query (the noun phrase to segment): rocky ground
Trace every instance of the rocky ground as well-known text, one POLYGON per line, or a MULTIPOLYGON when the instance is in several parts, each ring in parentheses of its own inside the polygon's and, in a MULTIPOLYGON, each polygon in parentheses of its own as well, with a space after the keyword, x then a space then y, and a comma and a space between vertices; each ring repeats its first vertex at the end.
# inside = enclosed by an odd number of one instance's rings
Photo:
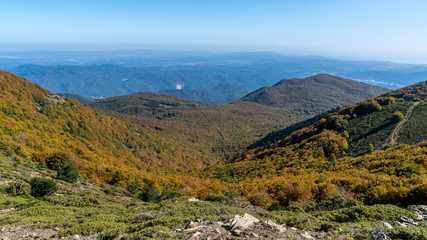
MULTIPOLYGON (((330 233, 310 231, 305 231, 283 225, 279 225, 271 221, 261 221, 255 217, 247 213, 242 216, 237 215, 228 221, 224 222, 218 222, 207 220, 201 220, 199 219, 194 222, 189 222, 185 229, 177 229, 172 232, 170 236, 171 239, 208 240, 249 239, 329 239, 352 239, 350 235, 344 236, 339 234, 335 235, 330 233)), ((0 230, 0 240, 6 240, 35 239, 59 239, 52 236, 61 229, 38 229, 28 226, 23 225, 21 226, 15 226, 7 228, 3 227, 0 230)), ((417 226, 422 222, 427 222, 427 205, 414 206, 414 210, 417 218, 416 220, 403 216, 401 216, 398 220, 390 222, 383 222, 383 228, 371 232, 371 239, 376 240, 388 240, 392 239, 387 235, 387 230, 399 227, 417 226)), ((96 235, 92 236, 85 236, 74 235, 64 239, 79 239, 83 240, 98 239, 103 239, 96 235)))
MULTIPOLYGON (((351 236, 337 236, 323 232, 302 231, 292 227, 289 228, 284 225, 279 225, 270 221, 263 222, 249 214, 245 214, 243 217, 238 215, 226 222, 215 222, 207 220, 198 220, 195 222, 190 222, 185 229, 176 229, 171 237, 179 239, 202 240, 200 239, 213 240, 242 239, 352 239, 351 236)), ((398 220, 391 222, 384 222, 384 227, 371 233, 371 239, 376 240, 390 240, 391 238, 387 236, 385 229, 391 229, 397 226, 407 227, 410 226, 416 226, 420 223, 427 220, 427 205, 419 205, 414 208, 417 220, 414 220, 404 216, 401 216, 398 220)))
POLYGON ((190 222, 185 229, 179 229, 175 230, 171 237, 178 239, 184 239, 197 240, 206 239, 215 240, 238 239, 338 239, 333 236, 322 232, 317 233, 304 231, 301 231, 293 227, 289 228, 283 225, 279 225, 270 221, 263 222, 249 214, 245 214, 243 217, 238 215, 226 222, 220 222, 206 221, 199 220, 195 222, 190 222))

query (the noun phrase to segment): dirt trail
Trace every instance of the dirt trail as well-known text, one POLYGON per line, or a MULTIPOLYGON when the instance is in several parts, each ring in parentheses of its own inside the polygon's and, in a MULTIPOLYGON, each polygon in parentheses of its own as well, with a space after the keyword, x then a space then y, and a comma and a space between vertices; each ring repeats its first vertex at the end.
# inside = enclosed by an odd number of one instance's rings
POLYGON ((397 140, 399 136, 399 132, 404 123, 408 120, 412 113, 414 109, 419 103, 420 102, 415 102, 408 110, 403 120, 399 122, 395 129, 393 131, 388 140, 383 146, 383 148, 388 147, 394 147, 396 144, 397 146, 397 140))

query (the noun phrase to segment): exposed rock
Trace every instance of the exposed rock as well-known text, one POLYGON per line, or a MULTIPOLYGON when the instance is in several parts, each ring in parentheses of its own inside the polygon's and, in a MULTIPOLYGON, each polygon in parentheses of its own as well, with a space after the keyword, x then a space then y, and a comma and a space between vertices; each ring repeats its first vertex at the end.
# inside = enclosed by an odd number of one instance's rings
POLYGON ((414 210, 418 221, 427 221, 427 205, 418 205, 414 207, 414 210))
POLYGON ((279 233, 282 233, 286 231, 286 230, 285 226, 281 225, 279 225, 271 221, 267 221, 264 223, 272 228, 276 229, 279 233))
POLYGON ((315 238, 311 236, 308 232, 303 232, 305 233, 301 233, 301 237, 305 238, 306 239, 315 239, 315 238))
POLYGON ((188 199, 188 201, 193 202, 201 201, 199 199, 192 197, 188 199))
POLYGON ((197 240, 201 238, 202 234, 201 232, 196 232, 196 234, 195 232, 189 240, 197 240))
POLYGON ((235 236, 240 236, 242 232, 241 230, 237 229, 233 230, 230 232, 235 236))
POLYGON ((389 238, 386 234, 383 229, 379 229, 381 230, 375 230, 371 232, 372 240, 391 240, 391 238, 389 238))
POLYGON ((397 221, 393 221, 393 224, 396 225, 404 227, 411 226, 416 226, 419 224, 412 219, 405 216, 401 216, 397 221))
POLYGON ((384 222, 383 223, 384 227, 390 229, 394 228, 393 227, 390 223, 384 222))
POLYGON ((236 216, 225 224, 232 230, 238 228, 245 229, 251 226, 255 223, 260 222, 260 220, 249 214, 245 213, 243 217, 238 215, 234 215, 236 216))

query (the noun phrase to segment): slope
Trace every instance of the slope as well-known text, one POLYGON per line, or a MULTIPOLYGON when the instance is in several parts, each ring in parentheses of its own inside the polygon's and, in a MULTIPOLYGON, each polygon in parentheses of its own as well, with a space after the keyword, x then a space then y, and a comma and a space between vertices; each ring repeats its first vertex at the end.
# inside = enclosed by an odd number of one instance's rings
POLYGON ((24 79, 13 74, 0 71, 0 149, 10 156, 15 155, 20 158, 32 159, 44 164, 45 159, 53 153, 58 152, 67 154, 83 175, 107 182, 119 182, 125 185, 134 178, 138 176, 153 177, 155 172, 161 173, 168 172, 185 172, 205 166, 213 162, 213 159, 193 150, 186 142, 172 141, 142 126, 124 122, 114 117, 106 115, 80 104, 73 100, 62 98, 24 79))
POLYGON ((425 98, 426 86, 424 81, 420 83, 386 93, 376 98, 360 102, 341 109, 334 113, 330 114, 311 126, 296 132, 284 140, 280 144, 284 146, 288 144, 301 142, 324 131, 330 130, 347 136, 348 147, 345 152, 348 155, 358 155, 382 148, 389 139, 395 129, 400 125, 399 135, 403 135, 397 139, 397 144, 414 144, 427 139, 427 131, 423 126, 427 103, 423 102, 425 98), (395 115, 403 115, 410 113, 406 118, 398 119, 395 115), (419 103, 415 103, 412 101, 419 101, 419 103), (400 123, 403 119, 404 123, 400 123))
MULTIPOLYGON (((136 183, 126 189, 119 186, 95 182, 82 177, 75 183, 69 183, 58 179, 55 171, 39 168, 36 163, 29 161, 18 161, 13 158, 4 157, 0 153, 0 218, 1 226, 0 239, 83 239, 190 239, 194 235, 205 239, 209 238, 214 239, 234 238, 240 233, 240 238, 251 239, 255 236, 271 239, 301 239, 301 234, 310 235, 320 239, 343 238, 356 229, 360 238, 370 232, 385 221, 392 222, 402 215, 413 218, 420 213, 426 214, 416 210, 415 212, 389 205, 366 206, 357 201, 336 197, 312 206, 303 215, 308 221, 301 221, 301 215, 290 209, 286 211, 269 211, 249 205, 234 193, 225 191, 223 195, 209 195, 202 201, 191 201, 188 195, 181 196, 167 188, 159 189, 147 183, 136 183), (236 214, 243 216, 248 214, 262 221, 246 229, 243 233, 235 231, 228 226, 236 214), (56 191, 42 197, 38 196, 34 197, 31 190, 35 179, 43 178, 57 186, 56 191), (146 195, 147 189, 157 190, 150 201, 141 197, 146 195), (343 221, 343 216, 350 216, 357 212, 364 216, 356 220, 349 218, 343 221), (204 219, 194 223, 194 219, 204 219), (293 230, 289 227, 299 228, 293 230)), ((411 239, 418 239, 423 228, 422 222, 418 221, 420 226, 403 228, 398 231, 387 231, 391 237, 404 235, 411 239)))
POLYGON ((268 106, 284 108, 297 115, 308 116, 318 114, 338 106, 343 106, 374 97, 386 91, 387 89, 366 84, 343 78, 327 74, 320 74, 302 79, 285 79, 270 87, 264 87, 253 92, 241 98, 238 102, 253 102, 268 106))
POLYGON ((383 97, 379 97, 348 106, 326 116, 313 125, 294 132, 287 137, 275 143, 249 151, 243 155, 228 159, 206 169, 205 176, 220 179, 237 185, 239 190, 254 201, 272 202, 277 201, 284 206, 296 204, 305 205, 313 201, 319 201, 329 196, 340 195, 357 198, 368 204, 379 203, 387 203, 406 205, 416 203, 425 204, 427 180, 426 161, 427 145, 427 131, 424 127, 427 107, 427 103, 420 100, 424 91, 425 82, 388 93, 383 97), (397 112, 411 113, 406 122, 401 125, 397 142, 402 145, 382 150, 383 144, 387 141, 402 119, 397 112), (411 97, 407 99, 390 97, 403 92, 412 92, 411 97))

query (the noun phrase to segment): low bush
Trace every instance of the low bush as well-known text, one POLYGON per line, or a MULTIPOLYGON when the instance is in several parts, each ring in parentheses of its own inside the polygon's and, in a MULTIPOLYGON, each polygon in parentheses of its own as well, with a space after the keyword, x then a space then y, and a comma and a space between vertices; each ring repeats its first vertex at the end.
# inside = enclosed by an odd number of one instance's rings
POLYGON ((31 187, 29 184, 21 182, 13 182, 7 187, 6 192, 12 195, 13 196, 26 195, 30 195, 31 193, 31 187))
POLYGON ((330 221, 341 222, 358 222, 365 221, 372 222, 380 220, 383 221, 388 221, 395 220, 401 216, 406 216, 412 218, 416 217, 412 212, 398 207, 394 205, 382 205, 378 204, 378 205, 369 206, 361 205, 356 206, 342 209, 334 210, 329 212, 327 217, 330 221))
POLYGON ((214 195, 210 195, 206 196, 204 200, 206 201, 215 202, 223 203, 227 203, 231 200, 225 196, 218 194, 212 194, 214 195))
POLYGON ((57 168, 57 177, 60 179, 70 183, 74 183, 77 182, 79 175, 75 166, 67 161, 57 168))
POLYGON ((339 195, 332 197, 322 201, 316 204, 311 205, 307 205, 305 209, 306 209, 307 212, 320 211, 329 211, 356 206, 363 205, 363 203, 357 200, 349 198, 339 195))
POLYGON ((35 197, 41 197, 49 195, 51 195, 56 192, 57 188, 56 183, 52 180, 44 178, 42 178, 34 177, 36 178, 32 178, 30 182, 31 188, 31 195, 35 197))
POLYGON ((116 232, 125 232, 126 227, 125 223, 110 222, 104 221, 97 221, 95 222, 87 222, 76 225, 70 228, 59 231, 57 234, 58 237, 64 237, 77 234, 80 235, 86 235, 84 236, 92 235, 106 231, 111 231, 109 232, 116 230, 116 232))
POLYGON ((50 154, 43 160, 48 168, 54 170, 58 170, 61 166, 67 162, 69 162, 70 158, 68 154, 60 152, 54 152, 50 154))
POLYGON ((180 193, 173 191, 163 191, 163 192, 159 198, 160 202, 161 201, 174 198, 180 197, 181 195, 180 193))
POLYGON ((427 228, 425 227, 419 226, 421 227, 416 226, 416 227, 413 226, 403 227, 398 226, 390 230, 390 237, 393 239, 404 239, 419 240, 423 240, 427 239, 427 228))
POLYGON ((404 118, 404 116, 402 112, 398 111, 397 111, 393 113, 392 118, 393 122, 399 122, 403 120, 404 118))
POLYGON ((126 189, 127 189, 128 192, 132 194, 137 194, 137 193, 139 190, 139 184, 137 182, 133 182, 129 184, 126 189))
POLYGON ((146 184, 138 196, 140 200, 147 202, 159 202, 160 200, 160 193, 156 187, 152 185, 148 184, 146 184))
POLYGON ((279 202, 273 202, 268 208, 267 210, 270 211, 279 211, 283 210, 283 208, 279 202))

